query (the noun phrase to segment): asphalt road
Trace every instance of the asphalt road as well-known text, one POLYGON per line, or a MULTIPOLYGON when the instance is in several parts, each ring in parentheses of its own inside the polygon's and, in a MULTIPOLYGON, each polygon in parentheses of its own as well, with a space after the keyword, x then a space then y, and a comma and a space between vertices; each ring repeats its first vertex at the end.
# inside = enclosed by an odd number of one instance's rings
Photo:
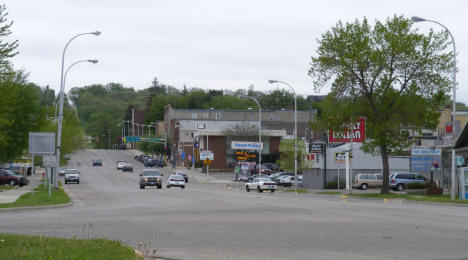
MULTIPOLYGON (((142 163, 134 161, 131 151, 86 150, 73 155, 69 165, 81 171, 81 184, 67 184, 67 189, 74 202, 72 207, 41 210, 10 212, 0 212, 0 233, 42 234, 47 236, 89 238, 99 237, 118 240, 136 248, 152 252, 154 248, 158 257, 168 259, 468 259, 468 207, 409 203, 391 200, 385 203, 381 200, 344 199, 331 195, 295 194, 283 192, 269 193, 246 192, 235 187, 229 189, 224 185, 198 181, 192 176, 186 188, 157 189, 151 188, 140 190, 137 182, 139 173, 143 168, 142 163), (134 164, 134 173, 123 173, 115 169, 115 162, 119 159, 126 159, 134 164), (91 159, 98 156, 103 159, 103 167, 92 167, 91 159)), ((171 171, 164 169, 165 179, 171 171)))

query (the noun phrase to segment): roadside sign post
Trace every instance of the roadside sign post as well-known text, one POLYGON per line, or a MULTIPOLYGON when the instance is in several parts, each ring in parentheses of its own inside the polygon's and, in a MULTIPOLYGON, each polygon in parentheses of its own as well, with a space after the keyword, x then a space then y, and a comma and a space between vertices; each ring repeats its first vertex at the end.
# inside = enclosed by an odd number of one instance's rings
MULTIPOLYGON (((51 132, 29 132, 29 145, 28 143, 29 152, 32 156, 32 164, 31 187, 31 194, 34 194, 34 180, 35 174, 34 159, 35 155, 49 155, 50 158, 55 152, 55 133, 51 132)), ((49 183, 49 197, 50 195, 50 185, 49 183)), ((57 173, 57 169, 55 169, 55 173, 57 173)))

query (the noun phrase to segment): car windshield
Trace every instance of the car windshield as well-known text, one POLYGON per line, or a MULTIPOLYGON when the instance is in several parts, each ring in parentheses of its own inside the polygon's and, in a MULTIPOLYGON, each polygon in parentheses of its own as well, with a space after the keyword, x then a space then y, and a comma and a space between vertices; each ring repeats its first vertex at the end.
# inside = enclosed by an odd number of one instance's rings
POLYGON ((157 171, 144 171, 142 175, 145 176, 161 176, 161 173, 157 171))
POLYGON ((8 175, 19 175, 19 174, 11 170, 4 170, 6 171, 8 175))
POLYGON ((67 171, 66 169, 66 174, 78 174, 78 171, 75 169, 68 169, 67 171))
POLYGON ((92 159, 96 162, 100 162, 102 160, 98 158, 94 158, 96 159, 92 159))
POLYGON ((173 175, 169 178, 172 180, 177 180, 175 181, 180 180, 184 180, 182 176, 178 175, 173 175))

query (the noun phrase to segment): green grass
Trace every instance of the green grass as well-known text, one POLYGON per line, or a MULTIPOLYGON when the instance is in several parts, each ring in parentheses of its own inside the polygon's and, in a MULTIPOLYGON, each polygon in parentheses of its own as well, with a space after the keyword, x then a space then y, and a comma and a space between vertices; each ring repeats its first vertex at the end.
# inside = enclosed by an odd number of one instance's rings
MULTIPOLYGON (((307 190, 303 189, 299 189, 298 188, 297 193, 303 193, 301 194, 309 193, 307 190)), ((293 189, 287 189, 289 190, 284 190, 284 192, 297 192, 293 189)))
POLYGON ((1 185, 0 186, 0 192, 2 192, 4 190, 10 190, 15 188, 17 188, 13 186, 1 185))
POLYGON ((316 194, 343 194, 341 192, 337 191, 324 191, 320 192, 316 192, 316 194))
POLYGON ((4 234, 0 233, 0 259, 60 259, 137 259, 141 260, 144 259, 135 254, 134 250, 130 247, 122 244, 122 242, 103 239, 68 239, 48 237, 10 234, 4 234))
POLYGON ((359 197, 367 197, 387 199, 395 198, 408 199, 406 200, 416 201, 433 202, 444 203, 467 204, 468 204, 468 200, 458 200, 458 197, 457 199, 453 201, 451 200, 449 195, 419 195, 403 194, 387 193, 389 194, 371 193, 355 193, 351 194, 347 194, 350 196, 359 197))
POLYGON ((29 192, 21 196, 14 202, 8 203, 4 203, 0 204, 0 208, 24 207, 31 206, 39 206, 52 205, 65 204, 70 202, 70 199, 67 195, 62 188, 56 190, 52 189, 51 197, 48 196, 48 186, 44 187, 42 184, 37 186, 34 190, 34 196, 29 192))

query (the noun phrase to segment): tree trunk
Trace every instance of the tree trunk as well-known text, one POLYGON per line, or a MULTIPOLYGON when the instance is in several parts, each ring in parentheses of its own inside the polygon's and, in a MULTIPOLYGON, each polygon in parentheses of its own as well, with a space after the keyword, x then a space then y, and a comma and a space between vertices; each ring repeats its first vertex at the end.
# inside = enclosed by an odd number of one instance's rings
POLYGON ((388 151, 386 146, 382 146, 380 147, 381 151, 381 155, 383 168, 383 176, 381 193, 383 194, 385 193, 389 193, 389 166, 388 151))

